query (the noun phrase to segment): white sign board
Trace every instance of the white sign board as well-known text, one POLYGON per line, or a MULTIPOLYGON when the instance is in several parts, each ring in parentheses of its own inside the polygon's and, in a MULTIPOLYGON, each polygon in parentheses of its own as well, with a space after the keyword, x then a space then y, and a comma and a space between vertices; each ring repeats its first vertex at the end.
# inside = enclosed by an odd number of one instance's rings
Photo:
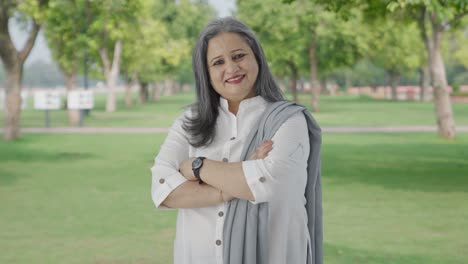
POLYGON ((67 101, 68 105, 68 109, 92 109, 94 106, 94 99, 92 91, 86 90, 79 90, 75 91, 72 91, 68 92, 68 99, 67 101))
POLYGON ((61 100, 60 95, 58 91, 36 91, 34 94, 34 108, 38 110, 59 110, 61 107, 61 100))
MULTIPOLYGON (((6 95, 4 90, 0 91, 0 111, 3 111, 5 106, 6 106, 6 95)), ((27 105, 27 92, 25 91, 21 91, 21 97, 22 101, 21 105, 21 109, 25 109, 27 105)))

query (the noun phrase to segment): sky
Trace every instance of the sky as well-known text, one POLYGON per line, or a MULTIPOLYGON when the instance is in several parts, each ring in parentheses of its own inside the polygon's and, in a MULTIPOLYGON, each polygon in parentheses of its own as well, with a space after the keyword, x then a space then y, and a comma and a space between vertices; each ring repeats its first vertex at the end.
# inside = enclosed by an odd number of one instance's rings
MULTIPOLYGON (((51 54, 44 36, 41 31, 36 40, 35 45, 25 63, 28 65, 36 61, 52 62, 51 54)), ((235 0, 209 0, 208 2, 217 10, 219 17, 224 17, 230 15, 232 11, 235 7, 235 0)), ((9 26, 13 41, 18 50, 22 46, 26 39, 27 35, 26 33, 19 29, 18 25, 15 24, 15 22, 10 20, 9 26)))

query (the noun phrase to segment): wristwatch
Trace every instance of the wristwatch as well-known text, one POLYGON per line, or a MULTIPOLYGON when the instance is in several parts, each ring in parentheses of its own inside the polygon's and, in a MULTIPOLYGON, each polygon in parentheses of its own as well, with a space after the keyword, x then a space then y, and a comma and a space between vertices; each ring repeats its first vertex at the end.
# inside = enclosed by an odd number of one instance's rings
POLYGON ((203 164, 203 160, 207 158, 204 157, 196 157, 192 162, 192 168, 194 175, 197 179, 199 182, 199 184, 202 184, 204 182, 201 180, 200 173, 200 169, 202 168, 203 164))

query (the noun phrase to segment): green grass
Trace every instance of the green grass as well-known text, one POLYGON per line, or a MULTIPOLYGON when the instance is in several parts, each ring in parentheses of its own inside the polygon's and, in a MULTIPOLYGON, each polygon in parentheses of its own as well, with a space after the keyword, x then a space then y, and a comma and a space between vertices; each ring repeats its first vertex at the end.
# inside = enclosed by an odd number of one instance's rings
MULTIPOLYGON (((434 104, 430 102, 414 102, 382 100, 378 100, 367 97, 348 96, 346 95, 333 97, 327 96, 322 96, 320 104, 321 111, 315 114, 316 118, 322 126, 401 126, 424 125, 436 126, 434 104)), ((464 103, 452 103, 454 116, 457 125, 468 125, 468 104, 464 103)), ((309 101, 309 97, 302 97, 301 102, 305 105, 310 105, 309 101)))
MULTIPOLYGON (((172 242, 174 237, 175 211, 158 211, 153 208, 150 195, 150 166, 165 136, 160 135, 25 135, 17 142, 0 141, 0 263, 157 263, 163 264, 172 263, 172 242)), ((323 157, 323 196, 324 200, 325 264, 369 263, 408 264, 466 263, 468 259, 468 228, 468 134, 460 134, 455 141, 440 140, 432 133, 401 133, 395 134, 328 134, 324 136, 323 157)))
MULTIPOLYGON (((434 105, 430 102, 412 102, 377 100, 366 97, 344 95, 335 97, 327 96, 321 96, 320 100, 321 112, 314 114, 322 126, 382 126, 435 125, 434 105)), ((123 94, 118 94, 118 105, 116 113, 108 113, 104 112, 105 100, 105 94, 96 94, 96 103, 91 115, 86 117, 84 121, 84 126, 107 127, 169 127, 175 118, 183 112, 183 106, 190 104, 194 99, 194 93, 183 93, 172 96, 163 96, 160 102, 153 102, 143 105, 136 105, 130 109, 125 107, 123 94)), ((44 127, 45 112, 32 109, 32 99, 30 98, 29 107, 21 113, 21 127, 44 127)), ((468 125, 468 105, 464 103, 453 103, 453 110, 457 125, 468 125)), ((65 110, 50 111, 51 127, 62 127, 67 126, 67 115, 65 110)), ((310 95, 300 95, 300 102, 307 106, 310 106, 310 95)))

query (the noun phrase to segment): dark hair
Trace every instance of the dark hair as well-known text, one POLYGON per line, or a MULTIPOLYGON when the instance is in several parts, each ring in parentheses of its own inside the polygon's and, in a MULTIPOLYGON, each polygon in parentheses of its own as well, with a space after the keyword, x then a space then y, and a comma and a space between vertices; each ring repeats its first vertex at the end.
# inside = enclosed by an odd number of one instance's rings
POLYGON ((191 135, 190 144, 195 147, 199 147, 208 145, 214 140, 216 121, 219 113, 218 111, 220 95, 215 91, 210 82, 207 61, 207 54, 208 44, 210 40, 219 34, 224 32, 229 33, 237 33, 243 38, 250 47, 255 55, 259 70, 257 78, 255 82, 255 94, 262 96, 266 101, 274 102, 284 100, 284 96, 275 81, 271 73, 261 46, 253 31, 246 25, 242 22, 232 17, 226 17, 213 20, 200 33, 193 51, 192 64, 195 81, 195 86, 197 99, 195 103, 189 106, 192 111, 192 117, 186 116, 183 123, 183 128, 191 135))

